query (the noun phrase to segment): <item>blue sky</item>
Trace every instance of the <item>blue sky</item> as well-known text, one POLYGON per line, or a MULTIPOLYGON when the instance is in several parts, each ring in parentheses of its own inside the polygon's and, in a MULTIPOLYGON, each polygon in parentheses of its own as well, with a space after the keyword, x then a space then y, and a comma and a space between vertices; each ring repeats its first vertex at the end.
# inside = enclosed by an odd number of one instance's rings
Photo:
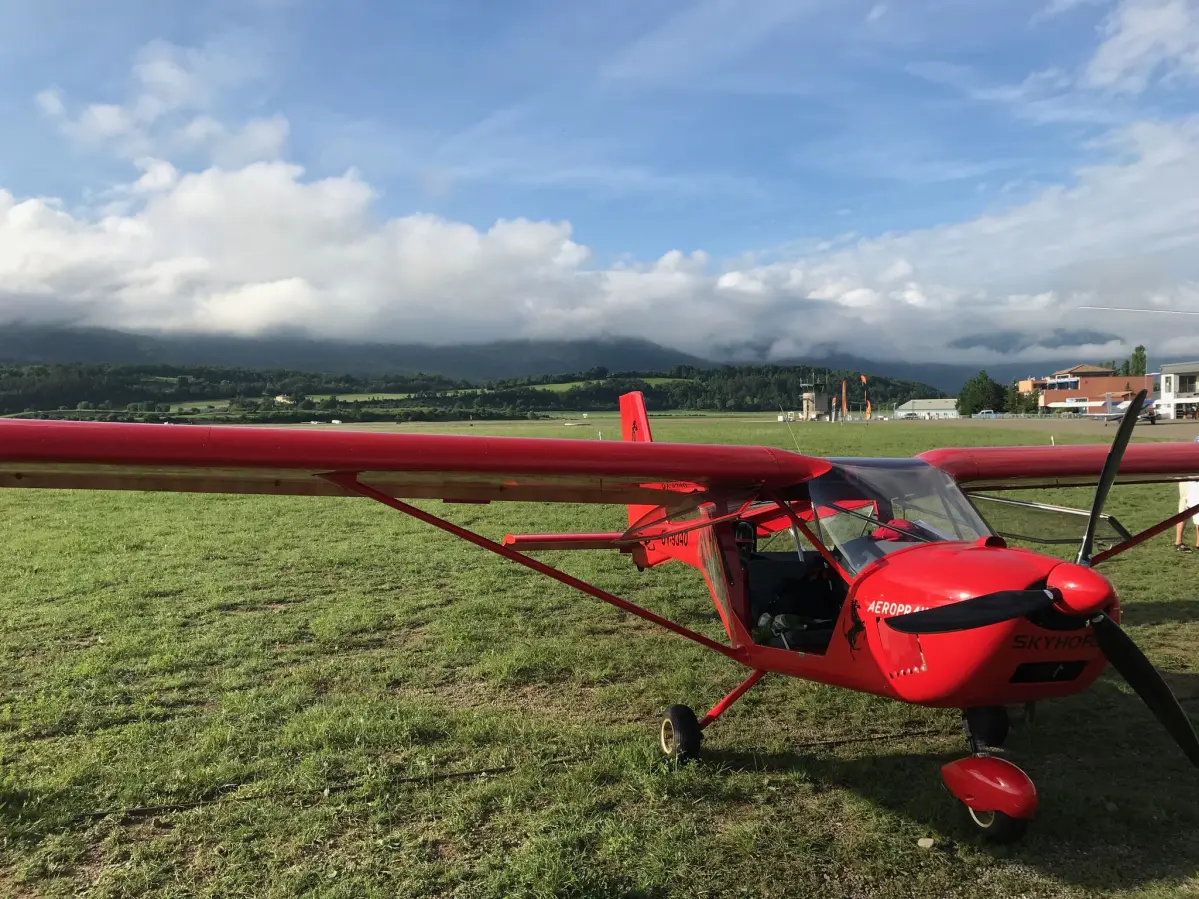
POLYGON ((262 66, 258 78, 221 103, 230 113, 279 112, 291 122, 291 157, 314 172, 337 173, 353 165, 385 193, 379 208, 393 215, 420 208, 484 227, 498 217, 567 218, 601 252, 657 256, 682 243, 723 254, 810 236, 921 227, 983 211, 1013 182, 1057 181, 1085 151, 1078 146, 1094 125, 1036 124, 1004 104, 976 102, 922 71, 935 66, 965 65, 981 85, 1017 84, 1030 71, 1086 59, 1102 9, 1085 5, 1049 21, 1032 22, 1040 3, 979 1, 930 4, 918 17, 876 2, 819 3, 773 0, 756 3, 614 2, 569 6, 536 0, 418 3, 233 2, 188 6, 131 1, 103 3, 16 3, 18 26, 5 40, 4 111, 17 122, 21 145, 0 168, 5 185, 68 196, 115 172, 108 160, 80 156, 58 140, 29 98, 50 84, 75 97, 125 97, 131 58, 150 40, 167 40, 186 46, 241 41, 262 66))
MULTIPOLYGON (((1195 277, 1185 207, 1121 234, 1108 233, 1107 217, 1128 218, 1118 205, 1168 189, 1159 179, 1140 192, 1124 182, 1186 162, 1153 160, 1153 147, 1191 141, 1199 56, 1199 17, 1194 0, 616 0, 564 5, 543 0, 402 2, 287 0, 211 0, 186 6, 135 0, 0 0, 0 115, 7 124, 0 190, 62 210, 76 234, 55 231, 55 259, 72 270, 14 291, 8 307, 28 315, 30 293, 51 292, 71 314, 131 326, 261 329, 273 323, 269 302, 249 321, 227 322, 215 309, 250 292, 285 296, 292 307, 330 310, 364 289, 374 299, 349 315, 365 333, 387 328, 445 340, 459 332, 428 317, 427 307, 451 290, 509 311, 482 316, 497 334, 613 330, 638 302, 735 304, 765 319, 749 329, 720 314, 679 341, 699 350, 722 337, 750 343, 785 332, 776 353, 807 347, 800 324, 821 308, 834 342, 905 310, 914 338, 938 315, 966 319, 955 339, 993 330, 996 307, 1040 310, 1041 325, 1003 324, 1018 336, 1005 352, 1039 353, 1035 333, 1056 329, 1069 337, 1078 301, 1094 301, 1117 267, 1143 303, 1185 300, 1195 277), (447 260, 394 290, 306 266, 308 232, 275 236, 278 255, 270 271, 252 271, 197 229, 181 190, 189 183, 245 192, 254 170, 298 164, 282 189, 297 192, 295 215, 328 219, 299 196, 317 183, 353 194, 336 227, 373 246, 431 215, 440 229, 425 257, 451 251, 461 226, 486 237, 497 220, 527 219, 534 231, 480 244, 469 275, 447 260), (115 281, 182 267, 193 274, 134 296, 127 285, 103 301, 76 296, 81 250, 107 215, 144 231, 141 245, 112 247, 115 281), (153 191, 137 179, 155 163, 172 174, 153 191), (1073 228, 1095 230, 1092 238, 1072 237, 1051 257, 1046 246, 1073 228), (554 276, 523 255, 530 245, 544 249, 554 276), (1122 166, 1114 180, 1091 166, 1122 166), (160 315, 175 297, 178 315, 160 315), (488 276, 506 293, 487 293, 488 276)), ((377 272, 402 264, 408 249, 371 249, 377 272)), ((1099 325, 1114 338, 1124 325, 1118 317, 1099 325)))

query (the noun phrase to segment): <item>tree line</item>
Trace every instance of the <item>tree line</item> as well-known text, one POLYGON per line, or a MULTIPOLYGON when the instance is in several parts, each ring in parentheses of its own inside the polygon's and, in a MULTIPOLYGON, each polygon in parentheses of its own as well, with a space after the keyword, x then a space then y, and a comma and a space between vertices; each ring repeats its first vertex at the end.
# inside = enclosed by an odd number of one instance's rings
POLYGON ((876 408, 919 398, 940 398, 946 394, 924 383, 870 375, 864 388, 859 372, 818 370, 802 366, 761 365, 708 368, 677 366, 666 371, 611 372, 601 366, 583 371, 472 384, 465 380, 427 373, 373 377, 274 370, 156 365, 45 365, 0 366, 0 413, 136 420, 165 420, 204 414, 207 420, 294 421, 337 417, 344 420, 441 420, 445 417, 506 418, 561 412, 613 410, 621 393, 640 389, 650 410, 770 412, 800 408, 803 391, 822 388, 839 399, 843 380, 850 405, 861 406, 867 395, 876 408))

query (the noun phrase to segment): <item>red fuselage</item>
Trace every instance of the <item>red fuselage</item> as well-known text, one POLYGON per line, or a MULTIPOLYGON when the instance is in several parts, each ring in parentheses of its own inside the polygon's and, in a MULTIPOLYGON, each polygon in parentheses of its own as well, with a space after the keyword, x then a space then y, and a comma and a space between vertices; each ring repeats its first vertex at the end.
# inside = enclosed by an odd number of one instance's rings
POLYGON ((1104 609, 1118 621, 1118 603, 1113 585, 1101 573, 1032 551, 1007 547, 994 538, 988 543, 943 542, 913 545, 893 552, 862 570, 851 584, 830 644, 824 653, 801 653, 753 643, 734 620, 731 637, 748 651, 751 666, 929 706, 958 708, 1026 703, 1069 695, 1086 689, 1100 674, 1107 662, 1080 613, 1104 609), (1022 618, 954 633, 913 635, 893 630, 884 619, 1004 590, 1038 589, 1049 586, 1061 592, 1060 610, 1033 620, 1022 618))

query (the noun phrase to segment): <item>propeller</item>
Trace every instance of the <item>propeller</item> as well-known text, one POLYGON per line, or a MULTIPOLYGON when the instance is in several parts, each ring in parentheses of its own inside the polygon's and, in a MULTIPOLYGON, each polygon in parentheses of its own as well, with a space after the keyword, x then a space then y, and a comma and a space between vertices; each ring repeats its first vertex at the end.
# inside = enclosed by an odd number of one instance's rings
POLYGON ((1114 482, 1124 453, 1130 440, 1140 412, 1147 396, 1147 391, 1142 389, 1130 402, 1127 410, 1120 424, 1105 462, 1096 491, 1086 531, 1076 561, 1079 565, 1089 565, 1094 538, 1107 496, 1114 482))
POLYGON ((893 629, 902 633, 915 634, 945 633, 983 627, 1027 615, 1052 606, 1059 595, 1053 590, 1006 590, 987 594, 959 602, 887 618, 886 623, 893 629))
POLYGON ((1178 744, 1191 762, 1199 768, 1199 739, 1188 717, 1167 684, 1156 669, 1119 625, 1103 612, 1089 620, 1098 643, 1106 658, 1141 698, 1178 744))

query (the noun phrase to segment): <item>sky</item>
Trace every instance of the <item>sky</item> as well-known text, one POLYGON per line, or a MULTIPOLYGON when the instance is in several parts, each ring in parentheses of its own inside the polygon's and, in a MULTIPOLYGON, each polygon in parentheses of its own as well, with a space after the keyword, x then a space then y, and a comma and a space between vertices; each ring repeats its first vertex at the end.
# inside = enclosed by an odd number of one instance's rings
POLYGON ((1199 335, 1190 316, 1079 309, 1085 305, 1199 310, 1199 0, 504 0, 338 0, 195 0, 187 5, 135 0, 0 0, 0 322, 48 321, 151 330, 257 335, 296 330, 335 338, 453 343, 515 337, 637 336, 703 356, 767 361, 835 350, 883 360, 970 362, 1120 359, 1142 342, 1154 358, 1199 357, 1199 335))

